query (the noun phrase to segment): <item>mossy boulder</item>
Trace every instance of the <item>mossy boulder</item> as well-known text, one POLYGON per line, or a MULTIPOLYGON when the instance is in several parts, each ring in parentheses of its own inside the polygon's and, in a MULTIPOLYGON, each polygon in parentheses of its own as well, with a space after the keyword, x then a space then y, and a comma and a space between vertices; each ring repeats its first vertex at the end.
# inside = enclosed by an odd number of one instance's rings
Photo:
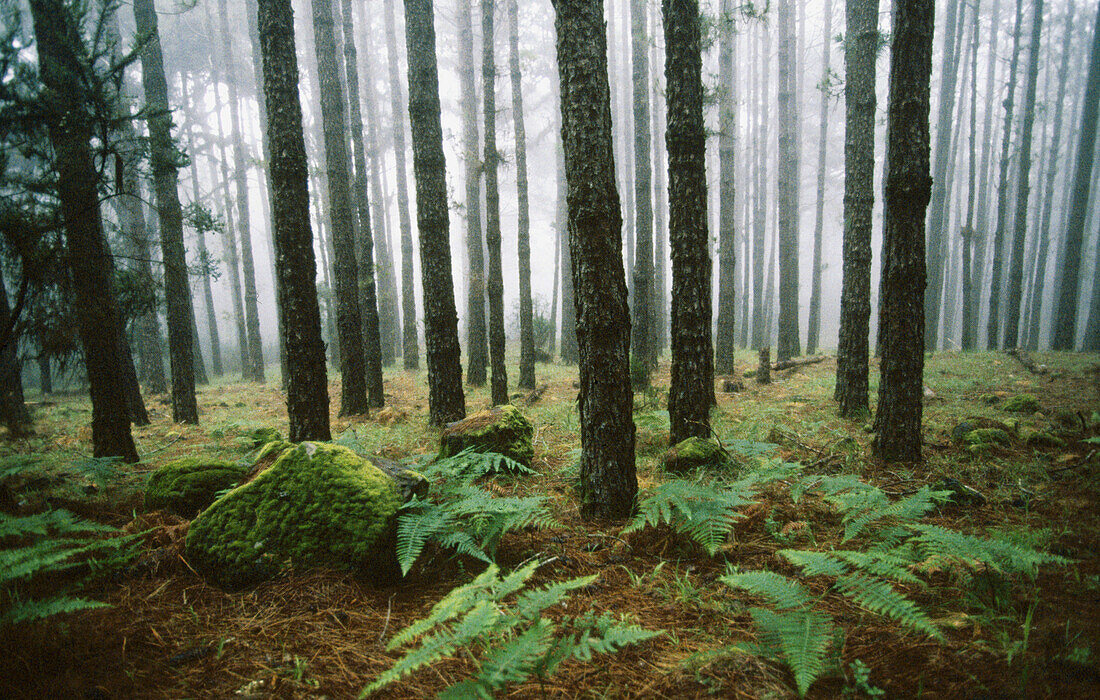
POLYGON ((1007 412, 1032 414, 1039 410, 1040 406, 1037 397, 1031 394, 1020 394, 1007 399, 1001 408, 1007 412))
POLYGON ((699 467, 723 465, 729 461, 728 457, 717 442, 712 439, 697 437, 690 437, 672 446, 665 454, 663 460, 664 468, 668 471, 676 473, 683 473, 699 467))
POLYGON ((395 515, 402 501, 396 482, 364 458, 343 446, 306 442, 282 452, 273 465, 222 498, 193 521, 186 540, 187 557, 192 567, 222 587, 235 589, 265 580, 287 567, 329 566, 383 578, 395 565, 393 542, 395 515))
POLYGON ((1050 448, 1060 448, 1066 446, 1066 441, 1050 432, 1046 431, 1039 430, 1035 431, 1025 431, 1021 436, 1022 441, 1027 445, 1033 447, 1041 448, 1045 447, 1050 448))
POLYGON ((438 459, 449 457, 471 447, 480 452, 501 454, 529 467, 533 457, 533 426, 518 408, 510 405, 502 405, 478 412, 462 420, 447 425, 442 432, 438 459))
POLYGON ((962 439, 963 444, 970 446, 982 445, 987 446, 996 444, 1008 446, 1010 442, 1009 434, 1004 430, 997 428, 977 428, 966 433, 962 439))
POLYGON ((1001 397, 996 394, 992 393, 984 393, 979 396, 978 399, 979 402, 988 405, 994 405, 1000 402, 1001 397))
POLYGON ((253 430, 248 433, 248 438, 251 439, 253 448, 258 448, 273 442, 282 441, 283 437, 279 431, 271 427, 260 427, 253 430))
POLYGON ((234 486, 247 473, 248 467, 231 461, 185 458, 168 463, 154 472, 147 483, 145 494, 145 510, 166 510, 189 519, 211 504, 218 492, 234 486))

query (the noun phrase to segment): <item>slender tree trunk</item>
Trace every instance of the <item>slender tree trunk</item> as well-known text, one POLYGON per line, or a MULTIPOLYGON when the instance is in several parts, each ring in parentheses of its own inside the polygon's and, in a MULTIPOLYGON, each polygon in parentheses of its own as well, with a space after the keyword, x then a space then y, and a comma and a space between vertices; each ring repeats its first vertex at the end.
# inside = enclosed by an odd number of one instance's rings
POLYGON ((978 327, 982 307, 982 290, 986 287, 984 283, 989 241, 989 205, 991 182, 990 169, 994 145, 994 105, 998 102, 996 82, 997 67, 999 63, 997 48, 999 36, 1000 14, 1000 0, 994 0, 991 15, 989 49, 987 64, 984 122, 982 133, 982 154, 977 176, 979 181, 975 228, 973 235, 974 259, 972 267, 972 283, 977 291, 972 298, 972 307, 971 314, 975 344, 978 343, 980 333, 978 327))
POLYGON ((673 265, 672 342, 671 382, 669 391, 670 445, 692 436, 709 437, 709 410, 713 402, 713 349, 711 339, 711 263, 708 246, 705 158, 705 133, 702 111, 701 46, 698 0, 662 0, 666 50, 665 69, 668 105, 668 126, 666 141, 669 154, 669 226, 673 265))
POLYGON ((510 47, 509 61, 510 65, 513 119, 516 148, 517 193, 518 203, 517 240, 519 275, 520 365, 520 374, 517 386, 524 389, 535 389, 535 358, 531 280, 530 237, 530 221, 528 197, 528 179, 526 149, 526 137, 519 54, 518 0, 507 0, 510 47))
POLYGON ((1020 136, 1016 216, 1008 283, 1008 304, 1006 309, 1003 342, 1005 348, 1017 347, 1023 289, 1023 274, 1030 182, 1032 138, 1034 122, 1042 22, 1043 0, 1034 0, 1029 65, 1022 117, 1022 132, 1020 136))
POLYGON ((431 0, 405 0, 410 119, 413 147, 425 315, 426 355, 428 370, 430 424, 440 425, 466 417, 450 257, 448 211, 441 123, 433 8, 431 0))
POLYGON ((752 349, 760 349, 769 344, 769 330, 765 305, 765 265, 767 234, 767 197, 768 165, 767 152, 769 141, 769 127, 770 37, 769 32, 764 32, 761 51, 763 55, 760 86, 757 97, 758 111, 758 136, 755 140, 754 151, 756 162, 755 212, 753 230, 753 320, 752 349))
POLYGON ((872 214, 874 203, 874 137, 876 97, 875 84, 875 60, 879 38, 877 0, 851 0, 846 4, 845 95, 846 104, 843 271, 835 396, 839 414, 846 418, 856 418, 866 414, 868 407, 868 379, 872 214))
POLYGON ((735 370, 736 328, 736 308, 737 300, 735 284, 736 270, 736 116, 733 93, 735 88, 734 68, 735 64, 732 0, 722 0, 719 19, 719 148, 719 264, 718 305, 715 344, 715 371, 719 374, 733 374, 735 370))
POLYGON ((961 234, 963 246, 961 267, 962 305, 961 333, 960 348, 965 351, 973 350, 976 343, 975 333, 976 325, 973 315, 975 311, 974 277, 972 263, 973 247, 976 237, 975 227, 976 156, 977 132, 977 56, 979 41, 979 27, 980 5, 976 3, 973 10, 973 22, 971 56, 971 77, 969 131, 967 218, 961 234))
MULTIPOLYGON (((9 438, 21 438, 33 432, 33 423, 25 403, 22 379, 22 367, 18 355, 19 337, 13 332, 0 347, 0 423, 7 427, 9 438)), ((0 329, 12 328, 11 312, 3 275, 3 266, 0 264, 0 329)), ((49 393, 49 366, 47 358, 44 371, 39 375, 45 379, 40 385, 40 389, 43 394, 49 393)))
POLYGON ((45 119, 54 154, 62 221, 65 227, 67 261, 72 277, 79 334, 84 351, 92 410, 93 455, 97 457, 119 456, 129 463, 138 459, 131 433, 117 340, 120 322, 110 273, 109 254, 102 225, 96 188, 97 180, 89 144, 92 134, 90 115, 91 99, 80 76, 85 75, 79 59, 85 52, 79 32, 67 7, 59 0, 31 0, 30 7, 34 25, 41 79, 49 98, 45 119))
MULTIPOLYGON (((667 270, 668 264, 667 191, 664 140, 664 94, 660 80, 662 71, 652 70, 650 101, 654 136, 652 140, 654 187, 654 228, 655 246, 654 266, 655 270, 654 279, 655 284, 652 296, 652 315, 654 346, 654 358, 658 357, 668 345, 668 285, 667 270)), ((652 48, 650 64, 656 67, 661 59, 655 42, 651 42, 652 48)), ((660 22, 657 3, 652 3, 653 14, 650 24, 655 31, 660 22)))
POLYGON ((552 361, 556 354, 557 346, 559 294, 561 269, 562 247, 562 242, 564 226, 559 224, 563 223, 556 217, 554 227, 555 242, 554 253, 554 275, 552 285, 552 296, 550 312, 550 334, 547 353, 552 361))
POLYGON ((1074 350, 1078 310, 1080 263, 1087 206, 1094 159, 1098 116, 1100 116, 1100 10, 1098 10, 1094 29, 1081 122, 1076 167, 1074 173, 1072 196, 1066 227, 1063 256, 1064 264, 1060 287, 1056 296, 1057 301, 1052 346, 1053 350, 1074 350))
MULTIPOLYGON (((397 48, 394 0, 384 0, 384 15, 387 35, 386 39, 392 108, 394 150, 397 173, 396 180, 398 211, 401 235, 400 240, 402 264, 402 315, 403 365, 406 370, 419 368, 419 345, 416 318, 416 308, 414 291, 413 246, 408 197, 409 187, 406 160, 405 119, 404 113, 406 108, 403 89, 399 75, 399 57, 397 48)), ((418 219, 420 205, 418 201, 418 219)))
POLYGON ((777 0, 777 28, 779 32, 779 86, 778 99, 779 121, 779 158, 778 162, 777 203, 779 230, 779 322, 776 360, 782 362, 800 354, 798 323, 798 239, 796 219, 797 199, 797 162, 795 152, 796 131, 794 123, 796 82, 794 62, 792 0, 777 0))
POLYGON ((177 187, 178 176, 176 163, 178 159, 171 135, 171 121, 167 95, 167 88, 153 0, 135 0, 134 10, 138 33, 148 38, 141 55, 142 73, 147 108, 151 111, 148 121, 152 167, 159 218, 167 308, 170 364, 172 379, 172 412, 174 422, 198 423, 192 350, 193 338, 191 324, 193 309, 188 282, 182 233, 182 216, 177 187))
POLYGON ((888 133, 881 307, 880 312, 882 361, 876 421, 875 455, 887 462, 919 462, 921 458, 921 436, 924 358, 925 214, 931 195, 929 128, 929 102, 934 12, 934 0, 898 0, 895 6, 888 109, 888 133))
POLYGON ((632 418, 633 399, 629 381, 630 323, 620 233, 622 224, 615 182, 611 133, 610 94, 606 62, 607 50, 602 0, 554 0, 565 162, 569 193, 569 233, 577 315, 576 336, 580 353, 580 389, 578 399, 582 451, 580 471, 583 516, 598 519, 622 519, 632 515, 637 491, 635 464, 635 429, 632 418))
POLYGON ((52 382, 51 365, 49 356, 40 351, 37 361, 39 372, 39 383, 40 393, 44 396, 53 392, 52 382))
POLYGON ((631 0, 632 106, 633 125, 634 203, 635 218, 634 223, 635 245, 633 264, 633 312, 632 347, 634 356, 653 368, 657 355, 657 334, 654 324, 654 290, 653 219, 651 157, 650 83, 648 54, 647 3, 643 0, 631 0))
POLYGON ((831 95, 832 0, 825 0, 824 56, 822 76, 820 88, 819 138, 816 198, 811 290, 806 353, 812 355, 817 352, 820 333, 822 257, 826 161, 829 112, 829 102, 831 95))

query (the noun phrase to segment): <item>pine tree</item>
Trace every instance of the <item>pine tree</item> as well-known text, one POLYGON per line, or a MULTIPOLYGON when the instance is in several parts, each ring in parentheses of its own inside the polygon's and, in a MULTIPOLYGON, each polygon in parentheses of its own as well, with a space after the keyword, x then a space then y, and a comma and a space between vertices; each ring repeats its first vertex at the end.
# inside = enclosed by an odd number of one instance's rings
POLYGON ((733 374, 735 370, 736 328, 736 212, 736 115, 733 102, 735 57, 732 0, 723 0, 719 18, 720 33, 719 46, 719 179, 719 282, 715 356, 715 371, 720 374, 733 374))
POLYGON ((531 284, 530 233, 526 136, 519 50, 518 0, 507 0, 509 28, 509 58, 512 99, 512 108, 516 150, 517 193, 518 205, 517 239, 519 278, 520 364, 519 388, 531 390, 535 388, 535 356, 533 322, 533 306, 531 284))
POLYGON ((481 0, 482 10, 482 70, 484 145, 483 167, 485 179, 486 228, 485 232, 487 255, 486 293, 489 310, 488 340, 491 370, 491 400, 494 405, 508 404, 507 374, 505 359, 505 345, 503 299, 503 287, 498 177, 499 155, 496 148, 495 121, 495 75, 494 18, 495 0, 481 0))
POLYGON ((792 0, 777 0, 777 28, 779 32, 779 73, 778 108, 779 112, 777 205, 779 266, 779 295, 778 336, 776 361, 783 361, 800 354, 798 315, 798 270, 797 189, 798 168, 796 155, 797 137, 794 115, 797 110, 793 26, 792 0))
POLYGON ((652 367, 656 364, 658 331, 655 325, 656 315, 653 308, 660 302, 654 291, 653 220, 651 157, 650 82, 648 53, 647 4, 644 0, 631 0, 632 101, 633 123, 634 200, 635 210, 634 230, 635 244, 633 266, 633 308, 632 348, 634 355, 652 367))
POLYGON ((806 352, 811 355, 817 352, 820 333, 822 258, 825 190, 826 157, 828 138, 829 114, 829 102, 831 97, 832 79, 831 65, 832 43, 832 0, 825 0, 824 12, 825 16, 822 79, 818 86, 820 97, 817 185, 815 209, 815 222, 813 243, 812 276, 806 352))

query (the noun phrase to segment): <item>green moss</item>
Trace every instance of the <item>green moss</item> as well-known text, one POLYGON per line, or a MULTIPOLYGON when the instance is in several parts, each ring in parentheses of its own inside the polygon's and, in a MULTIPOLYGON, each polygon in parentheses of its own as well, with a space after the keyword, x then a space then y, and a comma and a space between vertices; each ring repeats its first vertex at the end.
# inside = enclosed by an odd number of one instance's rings
POLYGON ((988 405, 994 405, 1000 402, 1000 397, 995 394, 991 393, 986 393, 979 396, 978 399, 979 402, 988 405))
POLYGON ((258 448, 273 442, 283 441, 283 437, 279 431, 270 427, 260 427, 249 432, 248 436, 252 441, 252 448, 258 448))
POLYGON ((533 457, 533 427, 529 420, 515 406, 503 405, 473 414, 465 419, 449 425, 442 432, 438 459, 449 457, 471 447, 480 452, 490 452, 504 455, 529 467, 533 457))
POLYGON ((1034 447, 1049 447, 1053 448, 1064 447, 1066 444, 1065 440, 1047 431, 1025 431, 1021 436, 1022 441, 1029 446, 1034 447))
POLYGON ((247 471, 247 467, 230 461, 214 461, 195 458, 183 458, 169 463, 154 472, 147 483, 145 495, 145 509, 150 510, 167 510, 185 517, 191 517, 214 502, 216 493, 236 484, 247 471))
POLYGON ((986 446, 994 444, 1008 445, 1010 441, 1009 437, 1006 431, 996 428, 979 428, 967 432, 963 437, 962 442, 968 446, 982 445, 986 446))
POLYGON ((269 578, 287 566, 302 567, 324 565, 363 572, 384 573, 393 561, 392 537, 394 516, 402 500, 394 480, 346 447, 328 444, 304 443, 283 453, 273 465, 250 482, 225 495, 192 523, 186 542, 187 557, 194 568, 226 588, 237 588, 269 578))
POLYGON ((716 441, 712 439, 696 437, 689 437, 672 447, 666 452, 663 460, 665 469, 671 472, 682 473, 699 467, 723 465, 727 462, 728 458, 716 441))
POLYGON ((1009 399, 1003 404, 1002 408, 1004 411, 1018 413, 1025 413, 1029 414, 1038 411, 1040 407, 1038 399, 1034 395, 1028 394, 1020 394, 1009 399))
POLYGON ((253 459, 253 464, 257 464, 266 459, 270 459, 273 455, 277 456, 287 449, 295 447, 295 444, 279 438, 275 440, 262 445, 253 459))

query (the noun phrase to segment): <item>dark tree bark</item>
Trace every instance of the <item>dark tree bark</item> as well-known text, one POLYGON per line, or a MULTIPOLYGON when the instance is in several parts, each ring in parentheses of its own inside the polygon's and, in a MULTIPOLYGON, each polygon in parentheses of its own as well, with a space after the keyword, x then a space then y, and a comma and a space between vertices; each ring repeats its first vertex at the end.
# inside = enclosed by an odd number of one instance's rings
MULTIPOLYGON (((404 92, 400 79, 394 0, 384 0, 384 13, 392 111, 394 152, 397 172, 396 177, 402 268, 402 317, 403 365, 406 370, 419 368, 419 345, 416 318, 416 308, 414 291, 413 246, 408 199, 409 185, 407 177, 405 126, 405 108, 404 92)), ((419 201, 417 201, 418 219, 421 215, 419 201)), ((425 316, 429 313, 425 302, 425 316)), ((424 247, 421 241, 422 256, 424 247)), ((421 185, 417 182, 418 192, 421 185)), ((412 88, 410 84, 410 102, 412 88)), ((422 268, 422 276, 426 275, 422 268)), ((428 324, 425 317, 426 329, 428 324)))
POLYGON ((463 121, 464 175, 466 206, 466 242, 468 265, 466 311, 467 355, 466 381, 471 386, 485 385, 488 362, 488 343, 485 320, 485 289, 484 240, 482 235, 481 186, 482 165, 480 155, 480 139, 475 79, 474 44, 472 25, 472 0, 459 0, 457 14, 461 61, 459 72, 463 121))
MULTIPOLYGON (((0 345, 0 423, 7 427, 9 436, 13 438, 23 437, 33 432, 33 423, 29 412, 25 404, 22 380, 22 367, 18 355, 19 336, 12 332, 0 345)), ((7 329, 13 326, 10 307, 3 275, 2 265, 0 265, 0 329, 7 329)), ((45 395, 49 390, 49 366, 47 358, 45 365, 45 371, 39 374, 45 381, 41 382, 40 391, 45 395)))
POLYGON ((168 325, 169 354, 172 380, 172 412, 174 422, 198 423, 192 351, 193 338, 191 324, 193 309, 188 281, 182 234, 182 214, 178 194, 177 156, 171 134, 171 121, 163 61, 153 0, 135 0, 134 11, 138 34, 147 38, 141 58, 146 104, 151 113, 148 119, 151 159, 161 240, 168 325))
POLYGON ((1100 116, 1100 10, 1098 10, 1095 23, 1080 126, 1071 202, 1067 220, 1062 259, 1064 263, 1060 287, 1056 296, 1057 303, 1051 344, 1053 350, 1073 350, 1075 346, 1080 278, 1080 261, 1095 149, 1098 116, 1100 116))
POLYGON ((839 415, 846 418, 859 418, 868 411, 868 375, 872 214, 874 203, 874 134, 876 98, 875 85, 875 60, 878 42, 878 0, 850 0, 846 6, 845 79, 845 98, 846 102, 843 270, 835 398, 839 405, 839 415))
POLYGON ((817 183, 817 190, 816 194, 811 289, 806 352, 811 356, 817 352, 820 333, 822 259, 826 161, 829 117, 829 102, 831 95, 832 11, 832 0, 825 0, 824 14, 825 18, 823 51, 824 57, 820 93, 819 129, 817 183))
POLYGON ((718 21, 720 26, 719 53, 719 197, 719 266, 718 303, 715 351, 715 371, 719 374, 733 374, 735 370, 736 328, 736 215, 736 114, 734 106, 734 69, 735 63, 732 0, 723 0, 718 21))
POLYGON ((622 519, 632 515, 637 489, 635 466, 635 429, 632 417, 633 402, 629 379, 630 320, 626 300, 626 281, 622 262, 621 217, 616 188, 611 136, 610 94, 606 61, 607 47, 601 0, 554 0, 565 164, 568 186, 569 234, 577 318, 576 335, 580 357, 580 389, 578 399, 582 451, 580 471, 583 516, 596 519, 622 519))
POLYGON ((779 75, 778 108, 779 112, 777 206, 779 246, 779 290, 778 339, 775 360, 782 362, 800 354, 798 318, 798 274, 797 185, 798 171, 796 151, 797 136, 794 114, 797 110, 795 64, 793 44, 792 0, 777 0, 777 22, 779 34, 779 75))
POLYGON ((367 188, 366 159, 364 150, 363 125, 359 101, 359 80, 351 0, 341 0, 343 42, 352 148, 353 178, 353 190, 359 225, 359 236, 355 239, 358 250, 357 271, 364 351, 365 371, 369 405, 373 407, 385 406, 381 363, 381 343, 379 333, 379 319, 373 250, 374 246, 367 188))
POLYGON ((658 340, 654 320, 655 297, 654 292, 653 219, 651 157, 650 82, 648 52, 649 39, 647 29, 647 3, 643 0, 631 0, 632 91, 634 186, 635 219, 634 223, 635 245, 633 264, 633 308, 632 348, 635 356, 652 368, 656 364, 658 340))
POLYGON ((341 416, 365 413, 369 408, 366 392, 366 381, 358 287, 358 278, 346 131, 344 122, 346 105, 336 53, 332 4, 330 0, 312 0, 314 43, 317 58, 329 199, 329 217, 334 258, 334 275, 341 372, 341 416))
POLYGON ((240 238, 240 257, 242 277, 247 347, 247 362, 242 373, 245 379, 262 383, 264 379, 264 362, 259 324, 255 271, 252 250, 247 174, 249 169, 242 138, 243 124, 240 113, 240 104, 230 30, 228 20, 227 0, 219 0, 219 14, 222 44, 222 55, 226 65, 226 80, 229 91, 229 99, 234 168, 233 176, 237 195, 236 200, 240 238))
POLYGON ((51 364, 49 356, 40 351, 37 360, 39 372, 39 385, 40 391, 43 395, 47 395, 53 392, 51 366, 51 364))
POLYGON ((295 50, 293 17, 290 0, 258 0, 258 22, 267 120, 264 129, 271 158, 268 164, 271 195, 273 238, 275 246, 278 300, 282 309, 284 342, 287 354, 287 400, 290 440, 294 442, 309 440, 326 441, 330 439, 329 408, 325 355, 315 283, 316 271, 309 214, 308 175, 298 87, 299 78, 295 50))
POLYGON ((568 186, 564 153, 563 137, 557 143, 557 218, 562 237, 561 293, 562 297, 560 357, 564 364, 578 364, 580 354, 576 324, 577 320, 575 301, 573 264, 571 236, 569 228, 568 186))
POLYGON ((881 372, 876 420, 875 455, 887 462, 920 462, 924 356, 925 214, 931 195, 929 127, 929 102, 934 11, 934 0, 897 0, 895 7, 888 107, 887 170, 885 188, 882 297, 880 310, 881 372))
POLYGON ((1000 310, 1004 244, 1008 219, 1009 183, 1012 125, 1014 114, 1014 103, 1020 49, 1019 45, 1022 32, 1023 0, 1017 0, 1014 32, 1006 97, 1004 102, 1005 110, 1005 118, 1002 135, 1001 157, 998 181, 996 223, 992 245, 992 266, 989 307, 987 321, 987 334, 986 345, 987 349, 995 349, 998 344, 998 332, 1002 315, 1000 310))
POLYGON ((495 122, 495 93, 494 18, 495 0, 481 0, 482 10, 482 69, 484 144, 483 164, 485 179, 487 270, 486 293, 489 310, 489 329, 488 338, 491 372, 491 400, 494 405, 507 404, 508 399, 503 310, 503 288, 498 177, 499 154, 496 149, 495 122))
POLYGON ((80 337, 84 351, 92 410, 93 455, 97 457, 120 457, 129 463, 139 459, 132 438, 117 341, 120 324, 110 272, 110 258, 100 216, 96 176, 89 144, 92 134, 91 99, 81 78, 85 73, 87 58, 79 31, 67 7, 59 0, 34 0, 30 3, 38 53, 40 78, 47 92, 46 121, 58 176, 58 195, 66 234, 67 262, 71 272, 80 337))
POLYGON ((405 0, 409 95, 409 113, 412 137, 425 316, 426 354, 429 389, 429 420, 432 425, 442 425, 466 417, 449 246, 449 217, 445 176, 445 158, 443 153, 433 5, 431 0, 405 0))
POLYGON ((666 141, 669 157, 669 233, 673 264, 672 309, 672 363, 668 405, 670 417, 670 445, 692 436, 709 437, 709 408, 714 403, 713 384, 713 351, 711 339, 711 263, 708 246, 705 158, 705 131, 702 113, 701 44, 697 0, 662 0, 666 53, 665 69, 668 110, 666 141))
POLYGON ((1041 40, 1043 0, 1034 0, 1029 66, 1025 90, 1019 151, 1017 197, 1012 254, 1009 269, 1007 299, 1002 347, 1013 350, 1017 347, 1023 291, 1023 274, 1029 203, 1032 138, 1035 115, 1037 84, 1039 68, 1039 49, 1041 40))
POLYGON ((557 350, 558 317, 561 265, 561 244, 565 227, 560 218, 556 216, 554 226, 555 243, 554 252, 554 275, 552 285, 552 295, 549 320, 551 332, 549 336, 547 354, 552 362, 557 350))
POLYGON ((527 151, 519 53, 518 0, 507 0, 510 52, 509 57, 513 119, 516 148, 517 195, 518 203, 517 240, 519 279, 520 361, 520 372, 517 384, 519 388, 531 390, 535 388, 535 354, 533 324, 533 307, 531 283, 530 236, 530 221, 528 193, 527 151))

